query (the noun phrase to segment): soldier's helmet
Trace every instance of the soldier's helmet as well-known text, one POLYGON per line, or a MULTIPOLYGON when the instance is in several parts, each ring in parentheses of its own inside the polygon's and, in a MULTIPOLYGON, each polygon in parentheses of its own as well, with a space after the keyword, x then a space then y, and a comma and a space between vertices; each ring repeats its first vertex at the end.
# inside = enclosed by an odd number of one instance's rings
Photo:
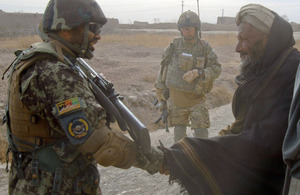
POLYGON ((177 24, 179 31, 180 29, 180 28, 188 26, 193 26, 197 28, 197 30, 200 30, 201 23, 199 18, 197 14, 196 13, 189 10, 187 11, 182 13, 179 18, 177 24))
POLYGON ((52 31, 66 30, 70 30, 75 27, 80 26, 81 24, 93 22, 102 26, 107 22, 107 20, 103 12, 98 4, 95 0, 50 0, 45 10, 42 25, 43 29, 45 33, 52 31))
POLYGON ((95 34, 99 34, 101 27, 108 21, 104 14, 97 2, 94 0, 50 0, 45 10, 42 22, 42 27, 43 33, 45 33, 49 36, 54 38, 58 40, 77 53, 78 53, 79 57, 82 57, 90 59, 93 57, 93 51, 89 50, 88 35, 88 30, 95 34), (81 45, 70 43, 58 36, 55 32, 62 30, 70 30, 81 25, 84 24, 84 39, 81 45))

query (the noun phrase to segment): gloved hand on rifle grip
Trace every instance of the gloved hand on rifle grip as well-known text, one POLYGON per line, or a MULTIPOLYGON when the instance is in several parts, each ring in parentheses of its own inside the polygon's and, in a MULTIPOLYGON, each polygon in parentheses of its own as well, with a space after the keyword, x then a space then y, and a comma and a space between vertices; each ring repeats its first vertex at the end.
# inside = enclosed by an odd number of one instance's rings
POLYGON ((166 105, 166 101, 162 100, 157 103, 155 108, 157 109, 155 110, 163 111, 165 109, 166 105))
POLYGON ((159 101, 163 101, 161 100, 167 101, 167 98, 165 96, 165 92, 164 91, 168 89, 164 89, 156 88, 156 96, 158 100, 159 101))

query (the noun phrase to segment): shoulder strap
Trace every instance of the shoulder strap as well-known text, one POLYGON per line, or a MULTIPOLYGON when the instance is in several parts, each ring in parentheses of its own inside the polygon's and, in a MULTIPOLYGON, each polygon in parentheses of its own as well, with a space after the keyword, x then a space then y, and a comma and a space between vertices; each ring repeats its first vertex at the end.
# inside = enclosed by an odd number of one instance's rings
POLYGON ((172 41, 173 45, 173 50, 178 47, 179 43, 181 38, 174 38, 173 43, 172 41))
POLYGON ((38 53, 40 54, 36 55, 28 60, 26 60, 23 64, 22 62, 18 64, 15 68, 16 69, 17 69, 22 72, 22 71, 26 69, 32 65, 36 62, 43 59, 54 59, 56 58, 52 55, 43 53, 38 53))
POLYGON ((166 80, 167 73, 169 62, 170 64, 173 54, 173 53, 175 49, 178 45, 179 44, 179 40, 180 39, 176 38, 170 43, 169 49, 170 48, 169 52, 165 59, 163 61, 161 69, 162 70, 161 73, 161 75, 162 73, 161 78, 164 83, 166 80))
MULTIPOLYGON (((56 58, 52 55, 48 54, 38 54, 40 55, 36 55, 28 60, 27 59, 24 63, 20 62, 15 68, 15 70, 18 70, 19 74, 20 74, 29 67, 35 64, 38 60, 47 59, 54 59, 56 58)), ((20 79, 19 76, 18 79, 20 79)), ((19 80, 18 81, 19 83, 19 80)))

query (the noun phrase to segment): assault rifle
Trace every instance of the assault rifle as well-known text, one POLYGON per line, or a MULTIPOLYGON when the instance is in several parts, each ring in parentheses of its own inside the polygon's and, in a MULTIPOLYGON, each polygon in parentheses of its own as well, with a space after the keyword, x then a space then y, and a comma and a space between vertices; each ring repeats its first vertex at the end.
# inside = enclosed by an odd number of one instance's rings
POLYGON ((158 107, 160 107, 159 103, 160 104, 165 104, 163 105, 164 109, 162 110, 162 114, 160 116, 154 123, 157 124, 162 120, 162 121, 165 125, 165 128, 166 132, 170 132, 168 126, 168 119, 167 121, 168 116, 168 112, 167 103, 166 101, 162 101, 160 102, 156 99, 154 103, 154 104, 158 110, 158 107))
POLYGON ((156 99, 154 103, 155 107, 156 105, 156 109, 157 109, 162 106, 163 108, 162 113, 158 119, 154 122, 156 124, 160 122, 162 120, 165 125, 166 132, 169 132, 168 123, 168 119, 167 121, 168 115, 168 111, 167 100, 168 100, 170 96, 169 93, 169 89, 164 89, 162 92, 163 95, 165 100, 158 101, 160 100, 156 99))
POLYGON ((125 106, 121 99, 120 95, 115 93, 113 86, 113 84, 104 78, 94 70, 81 58, 77 58, 76 62, 72 63, 66 56, 65 60, 73 67, 90 83, 92 91, 95 97, 98 102, 105 110, 108 114, 107 121, 107 126, 109 127, 110 122, 114 122, 117 121, 118 125, 122 131, 128 131, 133 140, 134 140, 143 152, 147 154, 150 150, 151 146, 150 140, 150 136, 148 130, 142 122, 125 106))

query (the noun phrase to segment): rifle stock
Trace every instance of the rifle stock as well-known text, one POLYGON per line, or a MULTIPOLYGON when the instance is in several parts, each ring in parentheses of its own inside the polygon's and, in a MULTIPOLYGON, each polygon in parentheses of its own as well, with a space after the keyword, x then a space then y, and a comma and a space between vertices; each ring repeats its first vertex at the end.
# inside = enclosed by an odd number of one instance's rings
MULTIPOLYGON (((128 131, 133 140, 134 140, 143 152, 147 153, 151 150, 151 145, 150 136, 148 130, 145 126, 126 106, 121 100, 119 95, 114 92, 113 84, 108 81, 95 71, 81 58, 77 58, 76 64, 74 65, 77 70, 81 73, 83 77, 85 77, 92 87, 91 88, 94 94, 96 99, 101 106, 111 115, 116 119, 120 129, 124 131, 128 131)), ((112 119, 111 121, 108 122, 114 122, 112 119)))

